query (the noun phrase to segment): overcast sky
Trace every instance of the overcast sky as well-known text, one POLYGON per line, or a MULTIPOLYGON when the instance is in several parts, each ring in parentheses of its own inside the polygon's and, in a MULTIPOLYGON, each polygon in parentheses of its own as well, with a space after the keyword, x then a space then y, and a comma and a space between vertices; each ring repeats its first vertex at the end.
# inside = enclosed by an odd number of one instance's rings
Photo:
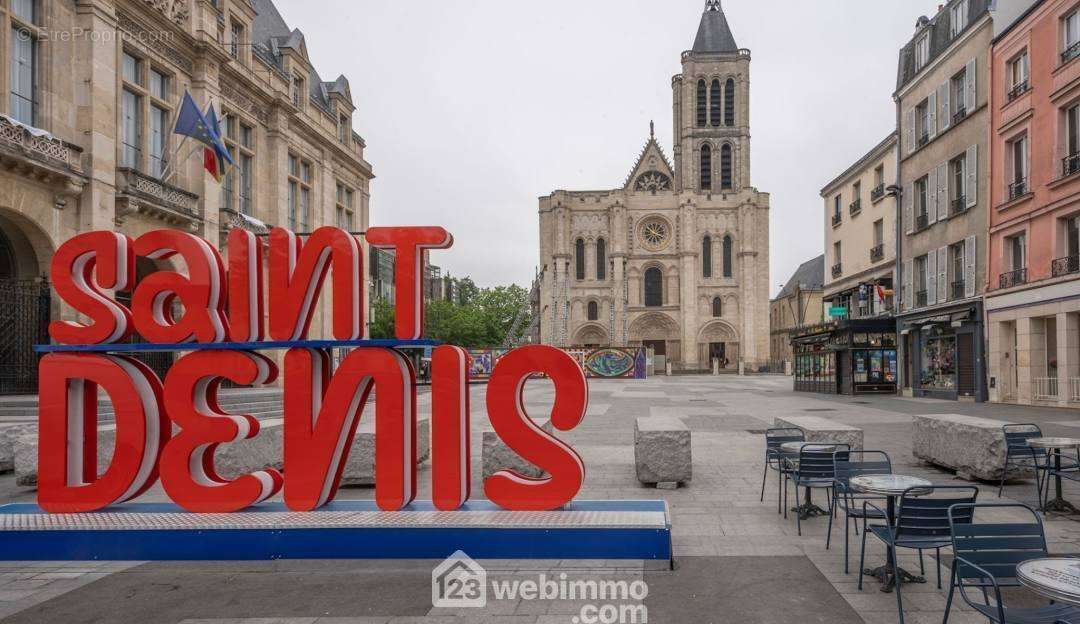
MULTIPOLYGON (((432 253, 432 262, 457 276, 470 275, 481 285, 530 284, 538 259, 537 199, 555 190, 611 189, 622 185, 647 138, 649 121, 655 119, 658 139, 670 158, 672 142, 672 76, 680 72, 680 52, 691 48, 705 0, 546 0, 533 2, 498 0, 276 0, 286 22, 305 33, 309 54, 325 81, 346 74, 358 109, 353 123, 368 145, 366 154, 377 176, 372 186, 371 222, 378 225, 433 224, 446 226, 456 238, 453 250, 432 253)), ((752 184, 771 195, 771 291, 773 295, 800 263, 823 252, 821 188, 886 136, 894 126, 895 112, 891 96, 895 83, 897 51, 913 33, 917 17, 937 8, 933 0, 724 0, 724 8, 739 46, 752 49, 751 84, 752 184)))

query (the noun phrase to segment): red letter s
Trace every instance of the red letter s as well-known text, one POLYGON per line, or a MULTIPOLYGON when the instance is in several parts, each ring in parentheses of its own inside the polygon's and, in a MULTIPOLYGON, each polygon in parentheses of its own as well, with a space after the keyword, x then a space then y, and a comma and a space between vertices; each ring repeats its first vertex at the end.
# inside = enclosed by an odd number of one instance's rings
POLYGON ((60 344, 97 344, 112 343, 129 336, 132 323, 132 312, 103 293, 101 289, 125 290, 134 279, 134 246, 129 236, 101 231, 81 234, 70 239, 57 250, 52 259, 50 273, 54 288, 58 295, 75 310, 89 317, 93 322, 88 325, 65 321, 53 321, 49 327, 49 334, 60 344))

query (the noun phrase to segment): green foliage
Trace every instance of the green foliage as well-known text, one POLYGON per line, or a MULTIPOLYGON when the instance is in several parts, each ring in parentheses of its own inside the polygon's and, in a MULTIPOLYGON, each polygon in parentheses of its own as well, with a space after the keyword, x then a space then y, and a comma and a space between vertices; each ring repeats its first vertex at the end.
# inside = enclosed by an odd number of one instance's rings
MULTIPOLYGON (((454 301, 437 300, 427 302, 425 337, 466 348, 489 348, 502 346, 518 314, 522 313, 522 319, 518 325, 515 340, 519 339, 529 326, 531 319, 528 292, 517 284, 480 289, 470 278, 456 280, 454 287, 454 301)), ((394 309, 386 300, 375 303, 371 327, 371 338, 393 338, 394 309)))

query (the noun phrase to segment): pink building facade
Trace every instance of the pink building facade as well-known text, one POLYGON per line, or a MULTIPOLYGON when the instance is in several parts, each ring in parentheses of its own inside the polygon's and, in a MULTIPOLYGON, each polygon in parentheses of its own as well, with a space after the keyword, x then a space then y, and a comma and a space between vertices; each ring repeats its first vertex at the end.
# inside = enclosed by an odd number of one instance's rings
POLYGON ((990 400, 998 402, 1076 407, 1080 402, 1080 183, 1080 3, 1075 0, 1042 0, 995 38, 991 51, 990 137, 991 199, 989 206, 989 246, 985 312, 989 343, 990 400))

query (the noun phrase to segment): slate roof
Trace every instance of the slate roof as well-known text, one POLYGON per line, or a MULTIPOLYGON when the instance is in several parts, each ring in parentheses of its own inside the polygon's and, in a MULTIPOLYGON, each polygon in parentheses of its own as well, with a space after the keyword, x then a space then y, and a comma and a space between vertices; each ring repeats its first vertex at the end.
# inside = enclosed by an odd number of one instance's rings
POLYGON ((995 0, 968 0, 967 15, 967 23, 960 26, 957 37, 951 36, 951 10, 960 0, 948 0, 932 18, 922 16, 917 19, 915 34, 900 50, 899 57, 897 83, 897 92, 916 79, 919 74, 937 58, 942 55, 963 32, 982 19, 992 7, 995 0), (930 51, 926 66, 916 69, 914 52, 916 43, 925 34, 929 34, 930 51))
MULTIPOLYGON (((252 41, 255 53, 272 64, 280 72, 284 73, 284 68, 281 50, 286 49, 302 50, 304 35, 299 29, 291 29, 284 20, 271 0, 251 0, 257 14, 252 27, 252 41)), ((312 67, 307 82, 311 101, 325 110, 330 111, 330 94, 338 92, 352 103, 347 79, 342 75, 335 80, 328 82, 323 80, 312 67)))
POLYGON ((797 287, 806 290, 818 290, 823 289, 825 256, 821 255, 800 265, 795 272, 787 282, 775 299, 778 299, 793 295, 797 287))
POLYGON ((699 53, 734 53, 739 50, 719 0, 707 0, 692 51, 699 53))

